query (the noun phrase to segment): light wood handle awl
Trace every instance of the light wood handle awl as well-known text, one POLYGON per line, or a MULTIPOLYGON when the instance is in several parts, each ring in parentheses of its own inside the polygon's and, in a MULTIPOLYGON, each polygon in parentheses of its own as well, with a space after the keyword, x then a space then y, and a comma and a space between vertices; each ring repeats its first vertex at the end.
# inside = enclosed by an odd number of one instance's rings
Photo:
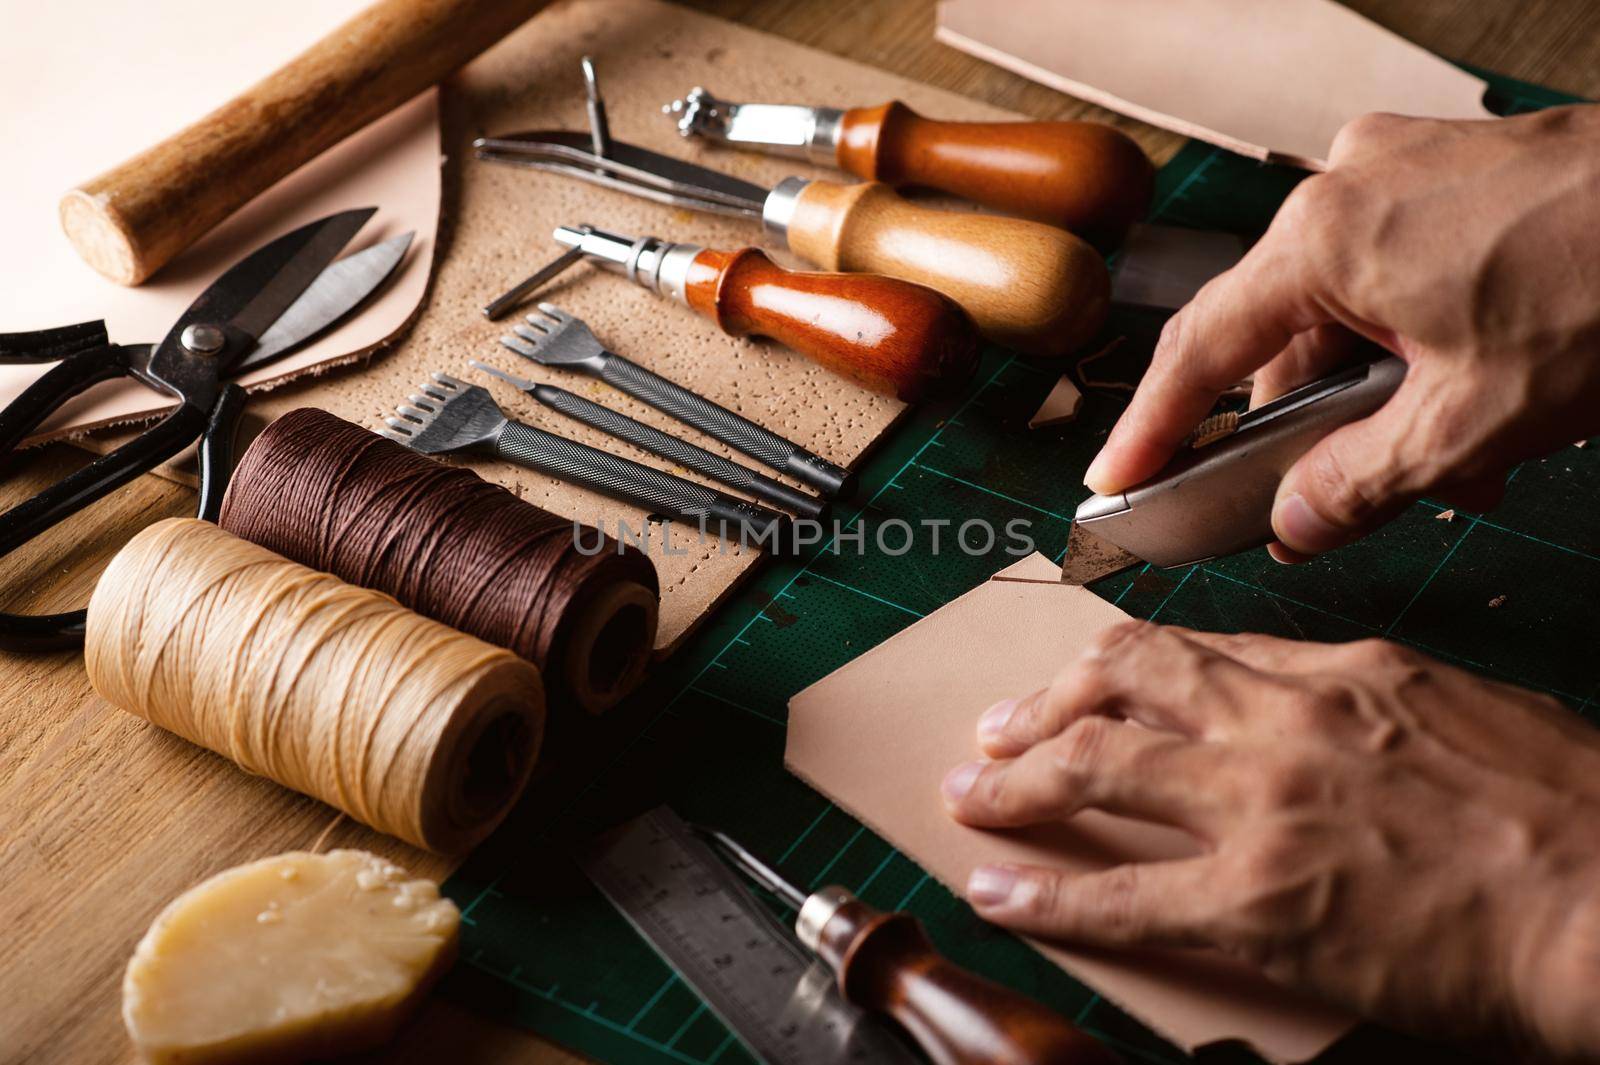
POLYGON ((1109 275, 1103 259, 1088 243, 1060 228, 1022 219, 928 208, 905 201, 883 183, 844 185, 820 180, 807 183, 799 190, 786 223, 786 239, 792 251, 825 269, 884 274, 923 284, 952 298, 966 310, 986 337, 1024 353, 1048 358, 1063 356, 1087 342, 1102 326, 1109 306, 1109 275))
POLYGON ((59 209, 69 240, 88 263, 111 280, 128 285, 138 284, 248 201, 309 160, 432 85, 489 47, 547 4, 550 0, 379 0, 277 71, 191 126, 66 194, 59 209))

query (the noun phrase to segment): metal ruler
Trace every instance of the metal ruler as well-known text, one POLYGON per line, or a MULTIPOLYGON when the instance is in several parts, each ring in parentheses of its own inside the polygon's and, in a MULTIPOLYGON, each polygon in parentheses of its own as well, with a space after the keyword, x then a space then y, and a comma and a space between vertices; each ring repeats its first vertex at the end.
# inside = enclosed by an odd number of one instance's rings
POLYGON ((661 806, 603 836, 579 860, 586 873, 630 923, 756 1057, 768 1065, 836 1065, 842 1063, 908 1064, 921 1060, 881 1023, 841 999, 832 972, 810 955, 709 848, 669 809, 661 806))

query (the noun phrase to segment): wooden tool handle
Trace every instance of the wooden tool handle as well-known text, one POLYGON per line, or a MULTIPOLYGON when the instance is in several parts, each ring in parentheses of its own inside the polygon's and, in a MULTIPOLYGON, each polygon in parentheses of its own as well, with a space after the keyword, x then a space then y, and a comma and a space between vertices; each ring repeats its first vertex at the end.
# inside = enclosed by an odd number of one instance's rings
POLYGON ((695 257, 686 277, 685 293, 689 305, 735 336, 754 334, 770 337, 870 389, 909 402, 955 393, 965 386, 975 370, 981 349, 981 340, 969 316, 952 299, 924 286, 881 275, 801 272, 780 268, 757 248, 734 251, 704 250, 695 257))
POLYGON ((837 160, 842 168, 858 176, 896 186, 911 184, 939 189, 1011 213, 1066 228, 1106 251, 1115 246, 1149 208, 1154 186, 1154 166, 1130 137, 1105 124, 1079 121, 1003 122, 955 122, 926 119, 896 100, 880 106, 847 110, 841 121, 837 160))
POLYGON ((852 898, 840 907, 821 930, 816 953, 837 972, 842 995, 862 1009, 890 1014, 914 1039, 935 1065, 1115 1065, 1119 1059, 1101 1044, 1055 1012, 1014 991, 959 968, 935 950, 918 919, 906 913, 886 914, 852 898))
MULTIPOLYGON (((522 23, 550 0, 379 0, 273 74, 191 126, 66 194, 60 206, 61 221, 74 247, 91 266, 118 284, 136 285, 260 192, 347 136, 439 81, 522 23)), ((165 74, 181 78, 181 60, 165 74)))
POLYGON ((875 182, 847 185, 815 180, 801 189, 786 231, 791 250, 825 269, 877 273, 921 283, 953 299, 967 311, 987 338, 1027 354, 1045 357, 1062 356, 1088 341, 1102 325, 1109 305, 1110 278, 1103 260, 1089 244, 1061 229, 1026 220, 932 209, 905 202, 886 185, 875 182))

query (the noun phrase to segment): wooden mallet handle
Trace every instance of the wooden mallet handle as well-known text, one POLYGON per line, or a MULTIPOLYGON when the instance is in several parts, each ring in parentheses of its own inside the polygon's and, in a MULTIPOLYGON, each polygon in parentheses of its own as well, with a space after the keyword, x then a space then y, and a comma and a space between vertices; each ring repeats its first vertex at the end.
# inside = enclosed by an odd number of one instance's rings
POLYGON ((489 47, 547 4, 550 0, 379 0, 277 71, 196 123, 66 194, 59 207, 63 227, 78 253, 100 273, 121 284, 135 286, 259 193, 335 144, 432 85, 489 47))

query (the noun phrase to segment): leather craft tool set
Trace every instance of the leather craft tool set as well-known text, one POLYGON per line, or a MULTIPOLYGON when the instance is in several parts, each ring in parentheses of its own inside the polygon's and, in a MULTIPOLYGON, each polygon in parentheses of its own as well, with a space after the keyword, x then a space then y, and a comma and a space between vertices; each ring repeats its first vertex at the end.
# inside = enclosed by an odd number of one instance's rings
MULTIPOLYGON (((513 465, 701 534, 700 551, 795 555, 856 491, 855 450, 748 400, 772 398, 769 349, 711 379, 670 360, 696 314, 729 338, 763 337, 805 358, 811 388, 862 386, 879 408, 972 399, 985 349, 1002 348, 1053 377, 1104 333, 1114 291, 1106 256, 1117 256, 1129 304, 1169 308, 1238 254, 1232 238, 1191 239, 1144 225, 1156 184, 1152 162, 1126 134, 1096 122, 966 122, 927 117, 897 99, 884 104, 731 102, 698 87, 660 108, 608 108, 593 58, 581 59, 585 130, 469 123, 473 151, 450 166, 530 168, 661 206, 658 219, 574 212, 552 230, 497 232, 506 250, 554 240, 556 256, 498 297, 492 272, 474 271, 486 321, 449 348, 431 343, 409 394, 391 378, 357 424, 311 405, 277 417, 234 459, 246 394, 236 377, 290 354, 354 314, 405 264, 411 233, 345 251, 377 208, 341 211, 277 236, 217 274, 156 343, 115 342, 101 322, 0 336, 0 363, 56 363, 0 412, 0 453, 12 452, 55 411, 98 383, 125 376, 173 401, 159 423, 0 516, 1 556, 196 444, 199 518, 162 521, 133 538, 108 568, 89 609, 46 615, 0 614, 0 649, 25 652, 84 646, 91 682, 109 703, 374 829, 425 850, 458 856, 512 816, 526 786, 629 711, 601 717, 645 683, 671 582, 627 536, 492 481, 513 465), (564 279, 642 299, 603 271, 664 298, 649 346, 624 328, 626 314, 542 291, 564 279), (671 236, 682 209, 752 223, 772 252, 714 230, 671 236), (772 177, 728 147, 785 157, 859 178, 772 177), (674 123, 694 161, 615 137, 646 122, 674 123), (1176 272, 1131 256, 1163 241, 1186 246, 1193 268, 1176 272)), ((837 884, 805 891, 725 833, 689 826, 665 806, 585 841, 580 862, 596 886, 758 1060, 776 1065, 845 1062, 1116 1062, 1115 1054, 1055 1011, 947 960, 903 905, 874 908, 837 884)), ((122 284, 140 284, 272 183, 484 51, 542 7, 544 0, 383 0, 231 105, 67 194, 61 213, 70 240, 94 269, 122 284)), ((1273 492, 1286 469, 1322 436, 1377 409, 1401 384, 1405 364, 1382 357, 1213 424, 1158 475, 1116 497, 1091 497, 1076 510, 1060 581, 1081 586, 1138 562, 1175 567, 1242 550, 1267 540, 1273 492)))

